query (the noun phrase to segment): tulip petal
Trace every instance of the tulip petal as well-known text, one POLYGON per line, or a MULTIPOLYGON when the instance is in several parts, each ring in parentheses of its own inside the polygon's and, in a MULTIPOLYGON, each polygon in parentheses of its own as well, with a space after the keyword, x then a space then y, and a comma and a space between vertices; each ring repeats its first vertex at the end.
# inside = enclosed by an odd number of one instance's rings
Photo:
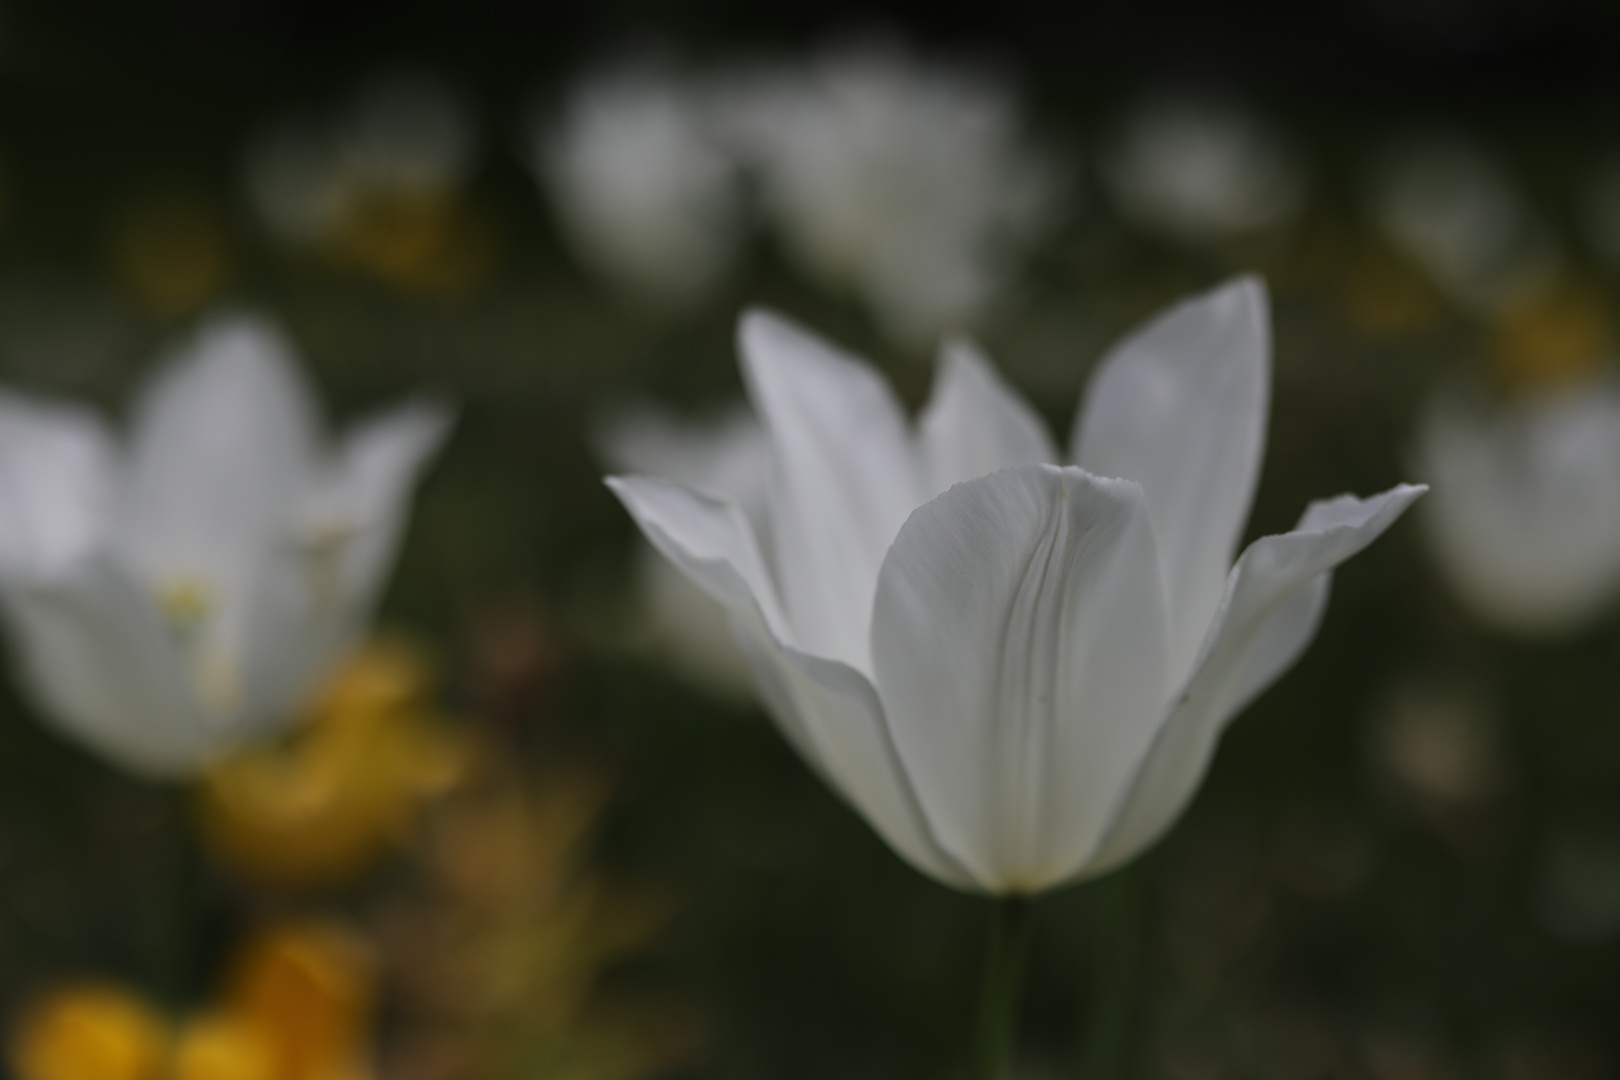
POLYGON ((1142 485, 1163 563, 1171 616, 1172 672, 1178 679, 1189 670, 1218 603, 1252 499, 1263 451, 1270 382, 1269 316, 1265 288, 1256 278, 1244 278, 1177 306, 1116 346, 1093 374, 1072 444, 1077 464, 1094 474, 1132 479, 1142 485))
POLYGON ((0 391, 0 575, 20 581, 40 580, 83 560, 106 540, 113 481, 113 442, 100 418, 86 409, 0 391))
POLYGON ((324 556, 321 547, 335 540, 327 530, 335 530, 340 562, 334 582, 342 596, 363 609, 369 607, 397 551, 416 477, 446 439, 454 419, 453 409, 440 401, 414 400, 395 407, 356 426, 344 440, 327 493, 327 511, 313 518, 314 534, 304 536, 305 542, 316 546, 310 557, 318 562, 324 556))
POLYGON ((8 587, 0 594, 21 669, 54 720, 75 737, 135 771, 155 777, 181 776, 197 766, 221 741, 222 732, 201 714, 170 632, 146 594, 106 559, 91 559, 44 585, 8 587))
POLYGON ((965 340, 953 340, 941 348, 933 394, 919 421, 919 450, 928 499, 959 482, 1016 466, 1057 461, 1057 452, 1042 420, 1002 379, 977 345, 965 340))
POLYGON ((848 665, 795 649, 758 547, 741 511, 728 501, 700 494, 668 481, 642 477, 611 477, 606 481, 634 517, 651 543, 729 612, 738 643, 753 665, 756 684, 767 708, 796 749, 828 783, 854 806, 892 847, 920 870, 964 888, 970 880, 934 842, 898 763, 877 697, 867 677, 848 665))
POLYGON ((1190 679, 1170 707, 1089 871, 1098 874, 1128 859, 1157 839, 1176 819, 1197 788, 1225 724, 1297 658, 1314 633, 1325 603, 1330 572, 1382 534, 1426 488, 1422 486, 1402 485, 1366 500, 1345 496, 1312 504, 1293 533, 1260 538, 1247 548, 1232 571, 1221 604, 1190 679))
POLYGON ((868 633, 873 592, 885 552, 910 511, 923 500, 906 416, 884 380, 869 366, 778 317, 755 310, 743 318, 738 334, 750 396, 770 434, 775 453, 770 519, 783 600, 800 646, 816 655, 834 658, 869 672, 868 633))
POLYGON ((189 347, 149 384, 134 413, 131 471, 122 541, 126 555, 146 579, 158 585, 181 581, 215 590, 214 603, 240 604, 240 592, 255 572, 253 562, 266 540, 291 536, 295 509, 315 470, 316 409, 285 342, 270 325, 248 317, 231 317, 203 326, 189 347))
POLYGON ((288 537, 273 539, 256 562, 247 597, 239 706, 244 723, 268 727, 284 722, 361 630, 401 539, 414 478, 448 433, 453 414, 443 403, 421 400, 400 405, 358 425, 346 438, 328 473, 307 500, 297 527, 288 537))
POLYGON ((901 530, 880 575, 871 636, 878 687, 896 744, 934 834, 984 888, 996 892, 1033 892, 1076 874, 1097 843, 1131 768, 1146 750, 1168 690, 1166 612, 1157 554, 1142 492, 1135 482, 1100 478, 1075 468, 1037 464, 961 483, 916 511, 901 530))

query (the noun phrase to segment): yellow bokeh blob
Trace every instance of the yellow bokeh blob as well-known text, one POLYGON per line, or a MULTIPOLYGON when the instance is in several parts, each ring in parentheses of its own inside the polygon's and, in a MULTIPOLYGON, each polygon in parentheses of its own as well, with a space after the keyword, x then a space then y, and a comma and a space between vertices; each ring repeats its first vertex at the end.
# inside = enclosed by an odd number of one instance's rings
POLYGON ((420 654, 398 643, 373 643, 356 652, 318 696, 303 725, 285 744, 246 751, 215 766, 203 777, 199 792, 202 832, 209 849, 226 864, 254 879, 291 889, 339 884, 364 871, 407 833, 420 802, 452 785, 463 769, 466 751, 430 707, 430 666, 420 654))
POLYGON ((160 1080, 169 1045, 169 1033, 164 1019, 139 997, 112 984, 86 983, 64 986, 45 995, 25 1012, 13 1032, 9 1051, 13 1071, 20 1080, 160 1080))
POLYGON ((376 976, 374 959, 365 944, 340 925, 315 919, 273 926, 250 939, 239 951, 224 992, 207 1009, 177 1025, 135 993, 110 983, 75 984, 48 993, 27 1009, 14 1029, 9 1058, 18 1080, 370 1080, 370 1039, 376 976))
POLYGON ((1601 285, 1572 276, 1567 276, 1499 315, 1490 326, 1490 352, 1497 381, 1508 392, 1520 393, 1555 387, 1588 375, 1609 357, 1615 345, 1614 326, 1601 285))

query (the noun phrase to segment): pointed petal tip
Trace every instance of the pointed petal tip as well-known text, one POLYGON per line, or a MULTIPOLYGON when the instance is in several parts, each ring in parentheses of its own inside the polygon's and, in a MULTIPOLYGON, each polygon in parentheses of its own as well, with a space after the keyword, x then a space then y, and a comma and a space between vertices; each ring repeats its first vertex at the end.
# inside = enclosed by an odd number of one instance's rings
POLYGON ((1391 524, 1414 502, 1430 489, 1426 484, 1401 483, 1385 491, 1365 498, 1349 494, 1343 494, 1329 499, 1315 500, 1309 504, 1297 527, 1302 531, 1324 531, 1337 527, 1359 527, 1375 519, 1382 519, 1381 529, 1391 524))

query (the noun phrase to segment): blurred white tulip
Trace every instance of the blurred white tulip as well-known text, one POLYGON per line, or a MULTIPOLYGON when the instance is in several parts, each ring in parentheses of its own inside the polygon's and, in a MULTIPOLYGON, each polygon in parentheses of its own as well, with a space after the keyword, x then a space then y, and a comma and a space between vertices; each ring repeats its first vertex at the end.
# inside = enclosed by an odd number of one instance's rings
POLYGON ((531 165, 550 196, 564 230, 581 259, 602 276, 630 292, 663 304, 688 304, 704 297, 728 266, 740 240, 743 221, 740 180, 735 162, 714 139, 704 94, 690 82, 651 68, 625 68, 597 73, 572 88, 561 117, 539 129, 530 152, 531 165))
POLYGON ((474 112, 452 87, 427 73, 410 71, 380 75, 362 85, 342 109, 325 118, 287 117, 264 128, 250 140, 244 151, 244 178, 249 200, 275 237, 292 246, 310 246, 329 241, 364 206, 375 199, 433 197, 452 192, 464 183, 476 161, 478 135, 474 112))
POLYGON ((1304 205, 1306 188, 1303 170, 1275 132, 1259 117, 1227 103, 1187 98, 1162 98, 1142 103, 1127 118, 1113 153, 1103 161, 1103 173, 1117 206, 1140 225, 1182 242, 1207 243, 1271 230, 1296 218, 1304 205))
POLYGON ((1604 376, 1495 406, 1457 393, 1440 396, 1423 418, 1418 446, 1420 467, 1435 489, 1424 516, 1439 565, 1458 595, 1481 617, 1499 628, 1531 635, 1573 631, 1602 613, 1620 593, 1620 384, 1604 376))
POLYGON ((1097 369, 1064 467, 1044 427, 974 347, 957 341, 943 349, 934 394, 915 428, 875 370, 779 318, 755 312, 740 327, 744 375, 775 452, 767 549, 736 502, 663 479, 619 476, 608 481, 656 547, 726 608, 753 666, 758 692, 794 745, 911 864, 952 886, 1000 894, 1030 893, 1119 866, 1163 834, 1193 795, 1226 722, 1294 662, 1314 634, 1326 602, 1330 571, 1379 535, 1423 489, 1403 486, 1366 501, 1346 496, 1310 505, 1295 532, 1259 539, 1232 562, 1259 470, 1270 383, 1269 321, 1263 287, 1245 280, 1178 307, 1123 342, 1097 369))
POLYGON ((1432 280, 1451 301, 1471 313, 1483 315, 1501 311, 1529 298, 1553 281, 1563 260, 1555 239, 1499 166, 1479 148, 1453 136, 1410 141, 1391 150, 1373 171, 1370 186, 1371 214, 1392 240, 1429 274, 1432 280))
POLYGON ((758 177, 765 210, 795 261, 827 287, 850 290, 870 307, 887 333, 906 344, 923 343, 972 322, 1015 271, 1018 260, 1052 223, 1064 178, 1053 157, 1031 145, 1016 93, 986 73, 921 61, 897 49, 866 48, 829 52, 801 68, 776 69, 733 79, 720 108, 727 133, 740 158, 758 177))
POLYGON ((0 390, 0 600, 22 675, 46 714, 66 731, 125 768, 150 776, 184 776, 241 740, 288 722, 327 667, 360 631, 400 540, 415 474, 445 436, 451 418, 443 406, 417 400, 358 424, 335 449, 322 446, 315 403, 281 334, 267 322, 239 315, 208 322, 155 376, 135 402, 128 441, 123 446, 92 410, 0 390))
MULTIPOLYGON (((647 405, 620 413, 596 433, 600 456, 614 471, 664 478, 732 501, 747 517, 757 536, 768 536, 767 493, 771 471, 771 448, 763 427, 747 407, 737 407, 707 421, 684 421, 647 405)), ((737 646, 725 609, 650 546, 644 548, 637 571, 638 587, 651 646, 681 672, 712 690, 729 697, 746 697, 752 685, 747 660, 737 646)))

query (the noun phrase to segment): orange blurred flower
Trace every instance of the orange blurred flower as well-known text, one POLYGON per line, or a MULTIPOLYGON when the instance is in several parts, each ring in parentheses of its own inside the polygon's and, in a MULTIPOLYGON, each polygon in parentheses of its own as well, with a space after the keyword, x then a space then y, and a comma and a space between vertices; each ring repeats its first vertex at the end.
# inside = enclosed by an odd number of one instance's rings
POLYGON ((340 883, 363 871, 407 833, 420 801, 448 789, 461 773, 467 753, 461 741, 446 730, 430 702, 430 666, 419 652, 395 642, 374 642, 357 651, 317 697, 304 723, 285 744, 247 750, 210 769, 198 789, 202 831, 210 851, 248 877, 280 886, 302 888, 340 883))
POLYGON ((10 1061, 19 1080, 369 1080, 368 1043, 373 1003, 374 967, 369 950, 348 931, 331 923, 311 921, 276 926, 251 939, 240 953, 225 993, 206 1010, 175 1025, 139 996, 118 986, 98 983, 73 984, 52 992, 25 1012, 12 1037, 10 1061))

